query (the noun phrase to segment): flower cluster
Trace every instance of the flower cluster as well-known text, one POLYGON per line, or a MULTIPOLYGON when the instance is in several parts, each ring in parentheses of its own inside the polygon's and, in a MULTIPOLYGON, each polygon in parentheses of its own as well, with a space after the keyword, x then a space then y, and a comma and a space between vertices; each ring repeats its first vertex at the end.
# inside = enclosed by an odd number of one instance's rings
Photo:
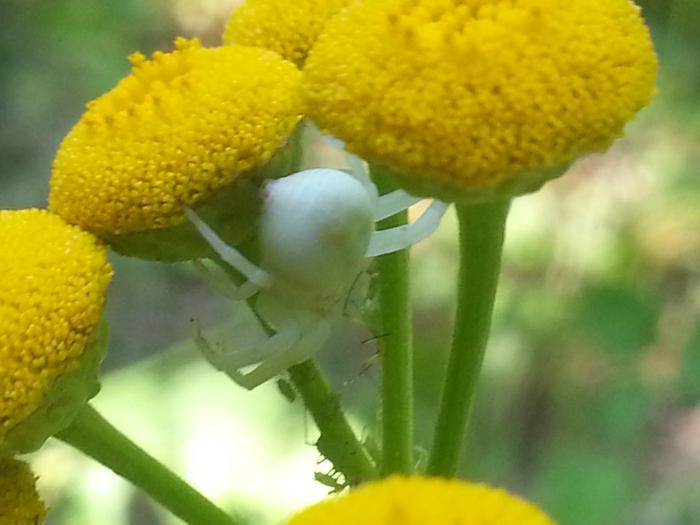
POLYGON ((40 447, 47 438, 67 427, 80 409, 98 391, 97 372, 106 347, 98 329, 107 288, 112 276, 112 270, 106 259, 105 249, 92 235, 66 223, 59 217, 45 210, 30 209, 18 211, 0 211, 0 273, 3 277, 0 284, 0 525, 40 525, 47 511, 36 493, 33 475, 26 464, 11 457, 18 452, 30 452, 40 447))
MULTIPOLYGON (((235 207, 260 198, 262 178, 281 175, 274 166, 304 114, 345 142, 349 150, 392 172, 398 182, 411 192, 458 202, 508 197, 537 188, 584 152, 605 150, 622 133, 624 125, 653 97, 657 65, 652 43, 637 6, 629 0, 424 0, 248 0, 231 16, 220 47, 205 48, 196 40, 177 39, 173 52, 156 52, 150 60, 138 52, 130 57, 133 71, 111 91, 87 105, 87 111, 61 143, 53 163, 48 210, 0 211, 0 525, 32 525, 43 520, 45 510, 35 494, 34 479, 25 464, 9 458, 16 452, 35 449, 45 438, 69 425, 75 409, 96 393, 96 376, 104 348, 99 325, 111 272, 102 242, 151 231, 161 232, 185 225, 187 208, 208 209, 234 231, 255 224, 255 217, 242 226, 214 209, 235 207), (245 181, 253 189, 234 202, 215 199, 245 181)), ((493 525, 554 525, 539 509, 502 491, 463 482, 416 477, 390 479, 365 486, 302 511, 287 525, 356 524, 372 525, 454 523, 493 525)), ((190 245, 174 246, 172 258, 189 258, 190 245)))
POLYGON ((628 0, 524 0, 516 2, 499 0, 392 0, 384 1, 358 0, 330 21, 312 50, 304 70, 303 83, 310 116, 324 129, 344 140, 351 151, 393 169, 404 186, 415 192, 451 200, 489 197, 501 190, 514 194, 531 189, 546 178, 562 172, 559 168, 584 153, 605 150, 622 133, 623 125, 651 100, 658 66, 650 37, 637 6, 628 0), (533 174, 552 168, 554 173, 533 174))
MULTIPOLYGON (((13 435, 18 427, 37 416, 41 409, 52 396, 52 390, 58 387, 64 395, 66 386, 59 382, 60 378, 80 372, 87 358, 86 352, 95 340, 107 289, 112 273, 104 248, 92 235, 65 223, 60 217, 43 210, 23 210, 19 211, 0 211, 0 274, 4 275, 0 283, 0 418, 0 452, 7 448, 25 448, 30 445, 16 445, 13 435)), ((62 397, 61 404, 66 404, 66 399, 62 397)), ((64 407, 54 413, 61 413, 64 407)))
POLYGON ((53 164, 49 208, 70 223, 99 235, 163 228, 184 221, 183 207, 196 204, 242 175, 266 163, 284 142, 301 117, 300 97, 298 92, 299 72, 292 64, 264 49, 236 46, 205 48, 196 40, 178 39, 173 53, 156 52, 150 61, 140 54, 131 55, 133 71, 110 92, 90 103, 86 112, 60 145, 53 164))
POLYGON ((112 271, 102 242, 96 237, 166 228, 184 221, 183 208, 198 205, 217 192, 225 193, 245 175, 254 178, 286 142, 302 115, 298 68, 271 51, 260 48, 237 46, 205 48, 196 40, 178 39, 173 53, 156 52, 150 61, 138 53, 131 56, 133 72, 110 92, 89 104, 86 113, 63 141, 54 159, 48 210, 0 211, 0 274, 0 420, 0 486, 13 504, 0 500, 0 524, 34 525, 42 521, 45 511, 39 504, 29 505, 35 493, 27 490, 33 479, 24 465, 11 458, 14 454, 36 450, 49 437, 67 428, 87 401, 98 392, 98 370, 106 349, 105 331, 99 325, 112 271))

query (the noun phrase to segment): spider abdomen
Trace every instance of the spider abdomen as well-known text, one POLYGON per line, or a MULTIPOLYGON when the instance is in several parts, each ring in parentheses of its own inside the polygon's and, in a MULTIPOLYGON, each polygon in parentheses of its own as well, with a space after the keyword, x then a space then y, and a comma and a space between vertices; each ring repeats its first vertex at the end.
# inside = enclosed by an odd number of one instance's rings
POLYGON ((311 169, 276 180, 269 181, 266 185, 266 194, 261 217, 260 238, 263 269, 276 276, 276 283, 279 287, 306 297, 299 297, 299 301, 316 296, 332 302, 344 293, 362 267, 370 237, 374 229, 372 198, 361 183, 345 172, 331 169, 311 169))

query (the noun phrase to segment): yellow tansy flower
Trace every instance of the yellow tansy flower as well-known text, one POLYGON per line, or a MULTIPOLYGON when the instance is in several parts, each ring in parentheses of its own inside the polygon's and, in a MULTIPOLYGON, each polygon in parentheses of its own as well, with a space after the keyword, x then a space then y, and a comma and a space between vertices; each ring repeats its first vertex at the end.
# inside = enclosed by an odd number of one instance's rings
POLYGON ((629 0, 358 0, 331 20, 313 48, 305 67, 302 81, 311 117, 323 128, 346 142, 349 149, 372 161, 393 169, 408 190, 449 200, 482 199, 492 194, 515 194, 534 189, 547 178, 561 173, 564 166, 582 153, 605 150, 622 133, 625 123, 652 99, 658 63, 649 34, 637 6, 629 0))
POLYGON ((42 442, 49 435, 35 436, 21 426, 30 421, 33 428, 37 426, 45 427, 42 411, 48 399, 56 403, 50 416, 53 424, 62 425, 56 418, 70 417, 66 412, 75 396, 86 398, 95 393, 93 385, 72 385, 78 374, 93 373, 102 356, 86 355, 96 339, 107 287, 113 274, 103 248, 92 235, 66 223, 59 217, 43 210, 18 211, 0 211, 0 356, 0 456, 9 449, 33 448, 26 440, 42 442), (88 388, 86 395, 74 389, 88 388))
POLYGON ((348 4, 350 0, 248 0, 234 10, 227 24, 223 37, 224 43, 254 46, 272 50, 301 67, 306 59, 309 51, 329 19, 348 4))
POLYGON ((285 141, 301 117, 298 71, 293 64, 266 50, 236 46, 205 48, 196 40, 177 39, 175 52, 156 52, 151 61, 138 53, 131 56, 132 72, 111 91, 87 105, 86 112, 62 142, 53 164, 49 208, 67 221, 100 236, 166 228, 184 222, 183 207, 198 204, 242 175, 266 164, 285 141))
POLYGON ((15 459, 7 458, 0 458, 0 525, 39 525, 44 522, 47 511, 36 490, 35 484, 36 478, 26 463, 15 459))
POLYGON ((553 521, 534 505, 513 496, 504 491, 483 485, 467 483, 462 481, 420 477, 394 477, 368 484, 339 497, 332 497, 302 511, 291 519, 286 525, 326 525, 330 523, 337 525, 429 525, 455 524, 466 525, 554 525, 553 521))

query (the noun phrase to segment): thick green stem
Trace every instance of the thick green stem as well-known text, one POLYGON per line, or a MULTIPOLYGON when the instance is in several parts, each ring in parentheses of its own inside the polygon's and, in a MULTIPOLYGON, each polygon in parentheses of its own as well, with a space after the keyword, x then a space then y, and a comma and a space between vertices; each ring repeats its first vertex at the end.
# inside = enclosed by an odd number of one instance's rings
POLYGON ((292 367, 288 371, 293 384, 299 393, 317 425, 321 434, 317 442, 317 446, 322 455, 332 463, 337 471, 343 474, 349 484, 353 484, 372 479, 377 478, 377 470, 368 453, 356 437, 342 410, 338 395, 323 376, 319 367, 312 359, 292 367))
POLYGON ((506 221, 510 201, 497 202, 457 207, 460 231, 460 259, 458 303, 451 351, 434 441, 427 472, 432 475, 451 477, 456 474, 466 434, 470 411, 483 360, 489 333, 500 268, 506 221))
POLYGON ((121 433, 107 421, 91 406, 86 405, 68 428, 60 433, 56 437, 84 453, 110 469, 120 476, 134 484, 172 513, 190 525, 236 525, 240 523, 233 519, 159 462, 149 455, 121 433))
MULTIPOLYGON (((382 364, 382 458, 381 474, 385 476, 395 473, 410 474, 414 469, 413 450, 413 365, 412 324, 410 304, 409 265, 409 250, 404 250, 378 257, 376 263, 379 275, 378 288, 380 311, 380 330, 378 343, 382 364)), ((378 225, 378 230, 405 225, 408 221, 408 214, 404 211, 382 221, 378 225)), ((371 174, 381 194, 395 189, 381 171, 374 168, 371 174)))

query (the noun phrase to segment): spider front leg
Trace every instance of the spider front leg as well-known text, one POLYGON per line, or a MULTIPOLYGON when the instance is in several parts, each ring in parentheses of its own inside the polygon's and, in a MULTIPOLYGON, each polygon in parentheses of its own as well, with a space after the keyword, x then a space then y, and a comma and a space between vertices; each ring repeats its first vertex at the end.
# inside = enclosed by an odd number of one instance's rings
MULTIPOLYGON (((405 249, 428 237, 438 226, 448 206, 445 202, 434 200, 432 204, 415 223, 373 233, 366 256, 371 257, 387 254, 405 249)), ((360 158, 348 153, 346 156, 350 167, 350 174, 363 185, 368 193, 372 194, 374 198, 373 212, 374 220, 378 221, 392 216, 399 212, 406 210, 424 199, 412 195, 400 189, 378 196, 376 187, 372 182, 367 171, 366 163, 360 158)))
POLYGON ((374 215, 374 220, 381 220, 391 216, 401 211, 406 210, 424 198, 414 196, 402 190, 396 190, 389 193, 379 196, 376 201, 374 215))
MULTIPOLYGON (((423 197, 416 197, 403 190, 398 189, 380 196, 375 185, 370 178, 366 161, 346 151, 346 159, 350 169, 349 174, 364 186, 366 190, 372 195, 375 201, 374 212, 374 218, 376 221, 384 219, 404 210, 421 201, 423 197)), ((345 145, 333 137, 330 141, 337 146, 339 142, 342 149, 345 145)))
POLYGON ((213 290, 219 293, 225 297, 237 301, 242 301, 248 299, 260 291, 260 286, 248 280, 240 285, 234 284, 229 276, 219 268, 213 269, 201 260, 194 260, 192 263, 195 270, 205 283, 213 290))
MULTIPOLYGON (((369 246, 366 253, 366 257, 373 257, 406 249, 429 236, 439 225, 441 220, 449 205, 438 200, 434 200, 425 212, 414 223, 379 231, 375 231, 371 237, 369 246)), ((401 211, 400 208, 394 211, 401 211)))
POLYGON ((234 287, 235 291, 234 294, 236 299, 245 299, 253 295, 263 288, 267 288, 271 285, 272 279, 268 273, 251 262, 236 249, 228 245, 190 208, 185 208, 184 212, 194 226, 211 247, 221 258, 226 263, 240 272, 240 273, 249 280, 238 287, 234 287))

